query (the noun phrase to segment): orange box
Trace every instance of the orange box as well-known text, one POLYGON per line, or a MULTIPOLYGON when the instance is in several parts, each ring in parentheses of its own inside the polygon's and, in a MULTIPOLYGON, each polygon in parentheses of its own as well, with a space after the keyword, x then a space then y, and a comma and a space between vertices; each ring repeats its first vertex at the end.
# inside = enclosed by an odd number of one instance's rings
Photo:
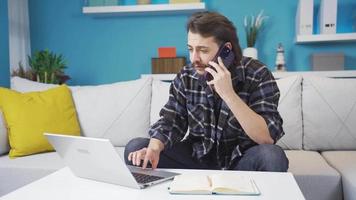
POLYGON ((176 48, 174 47, 160 47, 159 46, 158 51, 159 58, 171 58, 176 57, 176 48))

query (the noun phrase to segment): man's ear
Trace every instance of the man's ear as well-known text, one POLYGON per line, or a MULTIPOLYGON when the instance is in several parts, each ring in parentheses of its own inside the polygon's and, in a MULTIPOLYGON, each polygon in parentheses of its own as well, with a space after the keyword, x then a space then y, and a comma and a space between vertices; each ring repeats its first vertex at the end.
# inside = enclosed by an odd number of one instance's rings
POLYGON ((226 46, 231 50, 232 50, 232 46, 231 42, 226 42, 225 45, 226 46))

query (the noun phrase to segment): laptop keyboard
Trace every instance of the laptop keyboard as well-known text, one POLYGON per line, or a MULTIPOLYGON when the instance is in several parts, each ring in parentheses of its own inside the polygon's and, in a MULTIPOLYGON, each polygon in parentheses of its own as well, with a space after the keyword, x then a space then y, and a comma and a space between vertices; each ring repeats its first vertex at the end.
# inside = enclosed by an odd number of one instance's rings
POLYGON ((143 184, 151 182, 165 178, 163 177, 162 177, 151 175, 142 174, 133 172, 132 173, 134 177, 138 183, 143 184))

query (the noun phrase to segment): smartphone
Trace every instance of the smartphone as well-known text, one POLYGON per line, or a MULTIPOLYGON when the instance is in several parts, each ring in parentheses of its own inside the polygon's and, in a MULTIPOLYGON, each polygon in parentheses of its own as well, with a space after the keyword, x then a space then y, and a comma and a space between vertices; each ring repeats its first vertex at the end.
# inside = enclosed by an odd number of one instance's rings
MULTIPOLYGON (((218 63, 218 57, 222 57, 221 58, 224 64, 227 68, 232 64, 235 58, 234 52, 229 48, 227 47, 226 42, 225 44, 221 45, 217 53, 213 59, 212 61, 216 63, 218 63)), ((205 78, 208 82, 209 81, 213 80, 213 78, 211 74, 209 72, 205 72, 205 78)), ((216 71, 213 67, 209 65, 209 67, 216 71)))

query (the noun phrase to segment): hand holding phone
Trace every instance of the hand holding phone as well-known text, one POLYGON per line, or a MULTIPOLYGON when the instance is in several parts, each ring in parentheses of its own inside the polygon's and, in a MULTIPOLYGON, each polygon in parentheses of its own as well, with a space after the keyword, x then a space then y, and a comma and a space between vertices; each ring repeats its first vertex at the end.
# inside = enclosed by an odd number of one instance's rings
MULTIPOLYGON (((212 61, 216 63, 218 63, 218 57, 222 57, 221 58, 224 64, 227 68, 232 64, 235 58, 235 56, 232 50, 231 50, 225 43, 221 45, 217 53, 213 59, 212 61)), ((204 75, 206 80, 209 81, 213 80, 213 79, 212 75, 208 72, 204 72, 206 73, 204 75)), ((209 67, 216 71, 213 67, 209 65, 209 67)))

